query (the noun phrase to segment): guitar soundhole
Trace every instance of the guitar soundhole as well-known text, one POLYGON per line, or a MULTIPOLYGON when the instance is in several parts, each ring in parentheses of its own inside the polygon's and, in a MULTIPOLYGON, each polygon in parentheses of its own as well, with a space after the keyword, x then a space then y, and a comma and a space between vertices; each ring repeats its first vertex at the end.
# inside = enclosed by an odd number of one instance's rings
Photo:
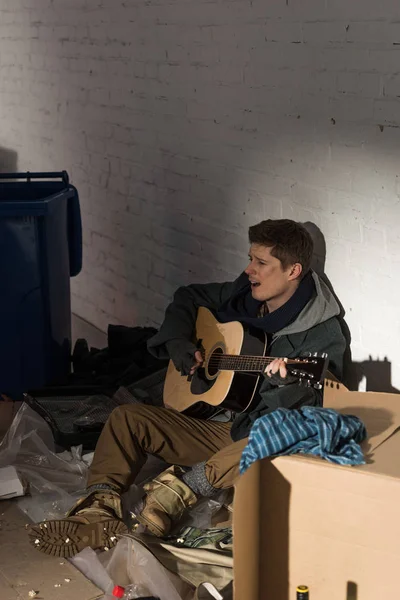
POLYGON ((208 373, 211 378, 216 376, 217 375, 219 371, 220 359, 224 352, 223 348, 216 348, 212 353, 209 360, 207 367, 208 373))

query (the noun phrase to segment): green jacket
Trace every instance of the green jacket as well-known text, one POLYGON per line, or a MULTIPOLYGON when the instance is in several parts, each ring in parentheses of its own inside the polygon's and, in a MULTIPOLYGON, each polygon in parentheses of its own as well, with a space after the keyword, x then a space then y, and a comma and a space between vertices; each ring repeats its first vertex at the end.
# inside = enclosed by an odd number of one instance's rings
MULTIPOLYGON (((343 359, 346 343, 338 320, 339 306, 329 289, 316 273, 312 273, 317 292, 291 324, 273 335, 267 351, 268 356, 294 358, 310 352, 327 353, 329 357, 329 370, 340 380, 342 375, 343 359)), ((155 357, 166 359, 168 355, 165 343, 172 339, 181 339, 192 340, 198 307, 205 307, 215 313, 225 301, 249 284, 247 276, 243 273, 234 282, 203 284, 195 284, 179 288, 176 292, 172 302, 167 308, 164 321, 158 333, 148 341, 148 349, 155 357)), ((252 425, 257 418, 278 408, 298 408, 305 405, 322 406, 322 390, 303 387, 295 383, 280 385, 270 381, 266 376, 260 388, 260 399, 257 405, 252 404, 248 413, 241 413, 236 415, 231 432, 232 439, 236 441, 248 436, 252 425)))

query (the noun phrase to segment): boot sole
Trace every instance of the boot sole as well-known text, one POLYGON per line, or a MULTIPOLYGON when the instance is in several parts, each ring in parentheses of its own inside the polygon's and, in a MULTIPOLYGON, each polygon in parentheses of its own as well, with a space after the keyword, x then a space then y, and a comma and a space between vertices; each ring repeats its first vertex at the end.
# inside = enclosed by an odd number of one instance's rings
POLYGON ((48 555, 66 558, 70 558, 80 552, 86 547, 90 547, 95 550, 98 549, 109 549, 115 546, 118 540, 116 536, 128 533, 128 528, 123 522, 117 519, 111 519, 103 522, 86 524, 65 520, 58 520, 50 521, 37 525, 32 525, 29 530, 29 538, 30 544, 40 551, 48 555))

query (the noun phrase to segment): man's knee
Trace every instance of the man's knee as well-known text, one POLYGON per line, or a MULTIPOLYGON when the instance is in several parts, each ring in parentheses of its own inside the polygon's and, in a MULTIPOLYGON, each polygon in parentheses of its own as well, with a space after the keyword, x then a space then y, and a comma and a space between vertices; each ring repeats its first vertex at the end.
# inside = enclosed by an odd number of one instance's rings
POLYGON ((155 417, 154 412, 158 408, 141 404, 126 404, 118 407, 113 410, 109 418, 109 421, 111 425, 126 423, 131 427, 137 424, 151 420, 155 417))

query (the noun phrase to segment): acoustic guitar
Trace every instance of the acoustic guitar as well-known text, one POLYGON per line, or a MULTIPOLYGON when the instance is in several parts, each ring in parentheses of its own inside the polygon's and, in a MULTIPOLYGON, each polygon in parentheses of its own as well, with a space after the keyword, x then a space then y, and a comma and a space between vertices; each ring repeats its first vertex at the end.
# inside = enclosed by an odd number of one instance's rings
MULTIPOLYGON (((169 364, 163 394, 164 404, 179 411, 183 411, 198 401, 240 412, 246 411, 257 396, 264 377, 263 373, 268 365, 275 357, 264 356, 267 349, 267 335, 259 329, 245 330, 239 322, 219 323, 208 309, 199 307, 195 331, 196 339, 204 361, 202 367, 197 369, 192 377, 184 377, 176 369, 171 360, 169 364)), ((311 355, 287 360, 287 372, 299 379, 299 384, 321 389, 328 365, 328 355, 311 355)))

